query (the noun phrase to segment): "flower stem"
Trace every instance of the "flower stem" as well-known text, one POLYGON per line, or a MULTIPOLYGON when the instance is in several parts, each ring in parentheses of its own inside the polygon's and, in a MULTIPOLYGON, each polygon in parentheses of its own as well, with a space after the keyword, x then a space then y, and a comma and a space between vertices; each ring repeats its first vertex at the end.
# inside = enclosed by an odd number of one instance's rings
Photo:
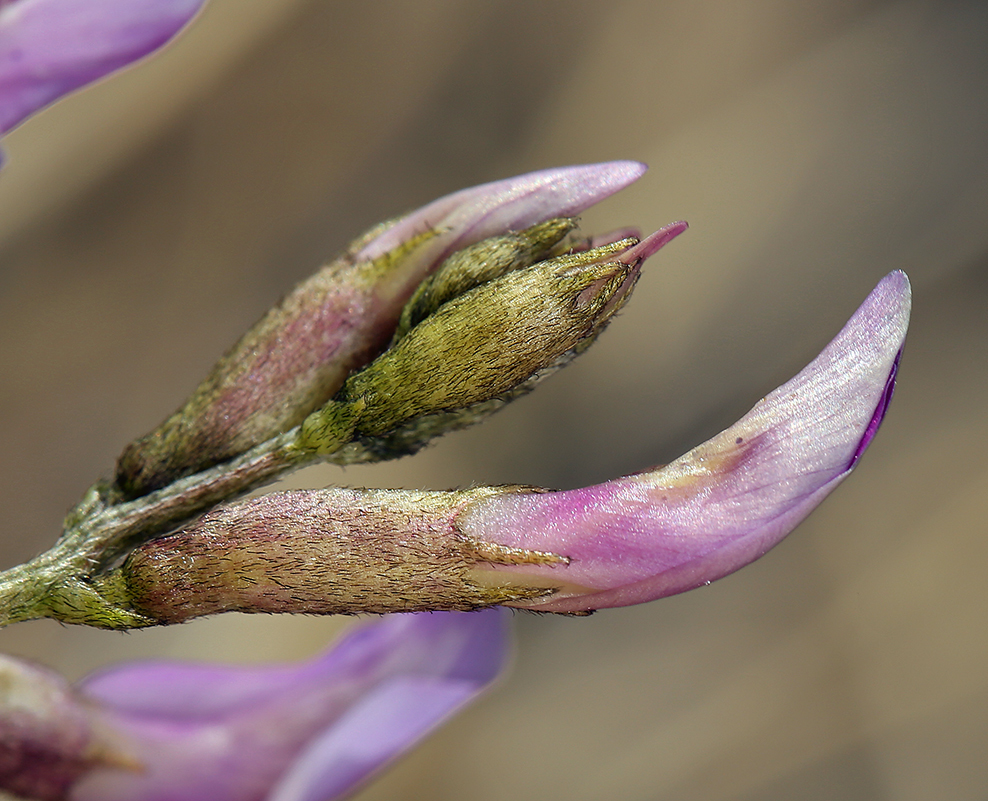
POLYGON ((128 502, 115 502, 113 489, 104 484, 94 485, 66 518, 62 536, 50 550, 19 566, 0 573, 0 625, 47 617, 65 622, 91 625, 106 628, 131 628, 151 625, 155 622, 129 609, 125 595, 111 598, 93 588, 92 579, 107 570, 133 547, 148 541, 218 503, 250 491, 311 460, 311 456, 296 448, 297 428, 269 440, 234 460, 179 480, 165 488, 128 502))

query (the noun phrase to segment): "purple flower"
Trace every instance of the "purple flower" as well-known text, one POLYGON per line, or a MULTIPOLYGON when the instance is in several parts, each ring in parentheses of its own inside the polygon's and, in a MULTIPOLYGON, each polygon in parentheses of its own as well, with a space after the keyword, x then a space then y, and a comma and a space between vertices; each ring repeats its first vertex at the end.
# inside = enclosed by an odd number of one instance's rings
MULTIPOLYGON (((796 527, 852 470, 869 444, 888 408, 909 316, 910 288, 903 272, 886 276, 840 333, 806 369, 758 403, 741 421, 667 466, 583 489, 555 493, 526 487, 479 487, 462 491, 428 492, 331 488, 277 493, 217 507, 183 530, 136 548, 119 569, 98 580, 102 591, 155 622, 167 623, 229 610, 323 613, 467 609, 499 604, 556 612, 575 612, 640 603, 709 583, 760 557, 796 527)), ((648 237, 635 247, 646 253, 661 239, 648 237)))
POLYGON ((197 12, 205 0, 9 0, 0 4, 0 134, 8 131, 30 115, 68 93, 144 57, 169 41, 197 12))
POLYGON ((470 540, 565 555, 568 565, 530 565, 495 569, 484 576, 485 583, 542 584, 558 588, 546 599, 515 604, 544 611, 571 612, 639 603, 681 592, 720 578, 757 559, 779 542, 848 476, 871 441, 887 410, 908 323, 911 296, 908 278, 900 271, 885 277, 834 340, 796 377, 767 396, 736 424, 667 466, 591 487, 565 492, 499 494, 473 503, 457 519, 458 530, 470 540))
POLYGON ((348 792, 407 749, 490 684, 505 663, 508 647, 508 612, 491 610, 478 613, 444 613, 391 616, 353 630, 322 657, 299 665, 256 668, 213 667, 162 662, 118 667, 90 677, 73 690, 48 671, 8 659, 0 661, 0 700, 5 701, 0 724, 0 786, 38 798, 99 801, 329 801, 348 792))

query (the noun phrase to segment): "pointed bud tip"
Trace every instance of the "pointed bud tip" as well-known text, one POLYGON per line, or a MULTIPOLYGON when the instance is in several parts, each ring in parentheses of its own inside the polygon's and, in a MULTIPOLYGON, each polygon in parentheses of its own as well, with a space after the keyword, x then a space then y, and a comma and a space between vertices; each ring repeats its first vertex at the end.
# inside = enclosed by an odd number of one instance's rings
POLYGON ((686 221, 678 221, 665 226, 644 238, 636 245, 630 248, 621 255, 620 260, 626 264, 640 263, 653 255, 665 245, 687 230, 689 226, 686 221))

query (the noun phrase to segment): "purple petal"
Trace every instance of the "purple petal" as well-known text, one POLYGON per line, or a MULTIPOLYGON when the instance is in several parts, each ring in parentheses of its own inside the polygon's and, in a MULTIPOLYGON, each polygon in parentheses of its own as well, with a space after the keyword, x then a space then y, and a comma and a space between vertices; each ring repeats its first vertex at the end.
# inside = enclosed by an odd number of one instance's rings
POLYGON ((307 664, 269 668, 196 667, 165 662, 114 669, 84 681, 82 693, 100 704, 107 719, 133 743, 135 760, 145 765, 146 771, 96 770, 76 788, 75 799, 163 801, 169 799, 224 801, 265 798, 277 785, 281 798, 329 798, 327 787, 351 786, 412 745, 447 716, 483 689, 502 669, 507 654, 508 611, 488 610, 478 613, 444 613, 389 616, 354 631, 323 656, 307 664), (339 769, 323 769, 326 760, 339 769))
POLYGON ((152 52, 170 40, 197 12, 205 0, 30 0, 18 0, 0 7, 0 133, 6 132, 31 114, 71 91, 96 80, 152 52))
POLYGON ((450 253, 493 235, 524 228, 553 218, 574 216, 634 182, 646 172, 647 166, 635 161, 616 161, 604 163, 543 170, 462 190, 439 199, 403 217, 362 248, 357 255, 357 259, 374 259, 426 231, 435 230, 440 232, 421 248, 419 258, 430 263, 443 259, 450 253))
POLYGON ((278 692, 292 693, 301 686, 314 686, 343 677, 360 674, 367 678, 371 670, 392 669, 391 659, 400 652, 403 670, 447 673, 482 682, 492 680, 504 656, 497 617, 438 613, 434 614, 393 615, 349 633, 329 651, 311 662, 279 666, 251 667, 213 666, 166 661, 141 663, 111 668, 86 678, 79 686, 86 694, 108 706, 130 714, 187 721, 213 720, 243 709, 278 692), (449 654, 448 659, 460 660, 442 662, 441 653, 449 654))
POLYGON ((476 503, 459 521, 461 530, 471 538, 518 548, 552 552, 571 558, 569 566, 509 568, 513 572, 539 575, 542 584, 559 582, 563 589, 546 601, 529 605, 547 611, 574 611, 639 603, 689 589, 727 575, 764 554, 787 534, 846 477, 873 436, 887 407, 909 316, 910 290, 906 275, 897 271, 885 277, 840 333, 815 360, 796 377, 764 398, 738 423, 664 468, 575 491, 495 496, 476 503))
POLYGON ((885 387, 878 405, 852 458, 849 468, 853 467, 867 448, 877 432, 885 416, 894 391, 897 373, 902 351, 900 349, 896 357, 886 381, 885 387))
POLYGON ((475 682, 459 679, 428 677, 399 677, 384 684, 362 698, 331 728, 313 742, 275 789, 268 801, 327 801, 347 794, 428 734, 473 697, 480 688, 475 682))

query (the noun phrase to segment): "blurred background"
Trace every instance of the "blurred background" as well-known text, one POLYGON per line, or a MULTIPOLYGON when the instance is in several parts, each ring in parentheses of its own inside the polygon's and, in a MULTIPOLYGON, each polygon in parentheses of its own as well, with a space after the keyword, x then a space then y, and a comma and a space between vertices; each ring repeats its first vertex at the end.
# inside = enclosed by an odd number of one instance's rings
MULTIPOLYGON (((465 186, 549 166, 633 157, 652 165, 644 180, 583 215, 584 231, 689 220, 692 229, 649 263, 632 301, 588 355, 480 427, 452 435, 414 458, 370 468, 313 467, 282 486, 354 485, 435 488, 506 482, 573 488, 670 460, 728 425, 814 357, 886 272, 904 268, 914 283, 914 315, 895 400, 881 433, 852 478, 785 542, 760 561, 709 587, 655 603, 573 619, 517 614, 519 653, 509 678, 360 795, 360 799, 846 799, 984 799, 988 790, 988 479, 985 398, 988 387, 988 3, 971 2, 548 0, 212 0, 192 28, 161 55, 44 111, 4 139, 8 162, 0 176, 0 551, 7 568, 51 545, 66 511, 99 475, 108 475, 120 450, 176 408, 221 353, 280 296, 371 224, 465 186)), ((155 656, 250 662, 304 657, 321 649, 343 624, 339 620, 229 616, 123 635, 36 621, 0 632, 0 650, 52 664, 73 678, 120 659, 155 656)))

